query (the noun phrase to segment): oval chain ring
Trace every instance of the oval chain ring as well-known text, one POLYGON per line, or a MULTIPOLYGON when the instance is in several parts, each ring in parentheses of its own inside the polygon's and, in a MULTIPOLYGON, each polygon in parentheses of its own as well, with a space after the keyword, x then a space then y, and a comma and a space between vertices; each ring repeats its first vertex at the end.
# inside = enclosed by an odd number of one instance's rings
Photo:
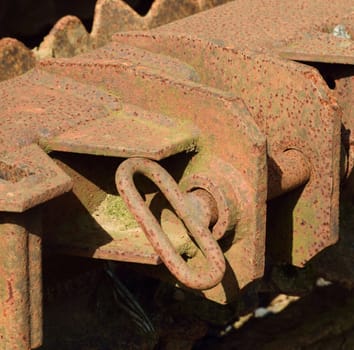
POLYGON ((170 174, 156 162, 143 158, 130 158, 121 163, 116 172, 116 186, 121 196, 143 230, 146 236, 154 249, 166 266, 175 277, 186 286, 190 288, 202 290, 209 289, 218 284, 222 279, 224 275, 226 266, 223 252, 208 228, 203 226, 196 218, 191 215, 190 205, 186 195, 181 192, 177 184, 170 174), (154 182, 168 200, 178 216, 184 223, 189 232, 199 247, 204 256, 206 261, 202 270, 191 268, 175 249, 167 235, 163 231, 160 225, 137 190, 133 178, 135 173, 140 173, 154 182))

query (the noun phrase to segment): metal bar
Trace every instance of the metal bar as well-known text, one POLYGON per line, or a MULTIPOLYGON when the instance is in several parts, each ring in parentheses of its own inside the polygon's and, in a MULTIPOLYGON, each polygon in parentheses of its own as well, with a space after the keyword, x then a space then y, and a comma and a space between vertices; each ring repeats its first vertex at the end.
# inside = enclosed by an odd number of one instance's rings
POLYGON ((272 199, 297 188, 306 183, 310 179, 311 171, 310 164, 302 152, 294 149, 291 149, 280 154, 273 158, 268 158, 268 200, 272 199))
POLYGON ((22 224, 22 217, 19 215, 9 215, 1 217, 0 232, 0 330, 0 350, 27 350, 31 348, 30 301, 29 290, 28 248, 28 235, 26 230, 22 224))
POLYGON ((36 348, 40 346, 42 342, 42 292, 41 259, 41 239, 40 232, 41 222, 40 209, 36 208, 23 214, 3 214, 0 223, 0 350, 27 350, 36 348))
POLYGON ((205 227, 209 227, 212 224, 216 224, 218 217, 218 211, 217 204, 215 200, 211 194, 203 189, 199 188, 190 192, 188 195, 193 204, 198 210, 201 222, 205 227))
POLYGON ((42 254, 41 219, 40 211, 36 208, 31 210, 31 211, 27 225, 29 226, 28 239, 28 252, 29 287, 30 307, 30 322, 31 348, 37 348, 42 344, 43 336, 43 327, 42 288, 42 254))

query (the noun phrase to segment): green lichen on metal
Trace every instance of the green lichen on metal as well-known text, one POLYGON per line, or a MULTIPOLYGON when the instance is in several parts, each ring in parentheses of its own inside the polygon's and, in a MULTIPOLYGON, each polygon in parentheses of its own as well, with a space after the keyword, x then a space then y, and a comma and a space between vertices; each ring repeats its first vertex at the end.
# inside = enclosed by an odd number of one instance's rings
POLYGON ((113 219, 117 219, 124 225, 126 229, 136 228, 138 225, 135 219, 126 206, 123 200, 120 196, 108 194, 102 204, 106 215, 113 219))
POLYGON ((43 139, 41 139, 37 142, 39 142, 39 145, 46 154, 50 154, 48 153, 52 152, 52 149, 49 144, 47 140, 43 139))

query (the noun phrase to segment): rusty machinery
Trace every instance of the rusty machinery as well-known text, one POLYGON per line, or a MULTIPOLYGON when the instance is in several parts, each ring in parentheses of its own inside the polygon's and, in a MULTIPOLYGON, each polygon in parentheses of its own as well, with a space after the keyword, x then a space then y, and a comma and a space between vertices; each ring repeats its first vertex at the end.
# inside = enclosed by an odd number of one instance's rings
POLYGON ((269 1, 249 0, 232 2, 152 30, 116 33, 108 45, 72 58, 42 59, 29 73, 0 83, 1 119, 1 178, 0 205, 2 213, 0 248, 0 349, 30 349, 39 346, 42 340, 41 287, 41 244, 42 238, 50 250, 66 254, 152 265, 165 265, 172 280, 183 288, 188 288, 213 301, 225 304, 237 299, 240 290, 264 274, 266 255, 272 261, 302 267, 326 248, 336 243, 339 236, 340 183, 350 182, 353 165, 351 125, 353 119, 354 1, 269 1))

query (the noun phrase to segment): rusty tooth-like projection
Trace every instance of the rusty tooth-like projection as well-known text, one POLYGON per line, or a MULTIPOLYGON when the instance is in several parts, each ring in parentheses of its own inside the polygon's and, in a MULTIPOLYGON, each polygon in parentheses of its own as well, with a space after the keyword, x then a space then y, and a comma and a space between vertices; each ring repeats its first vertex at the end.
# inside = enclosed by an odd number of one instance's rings
POLYGON ((0 40, 0 81, 14 77, 23 73, 34 67, 35 63, 34 57, 38 59, 52 57, 71 57, 104 45, 110 41, 112 35, 117 32, 148 29, 159 26, 230 1, 231 0, 185 0, 176 2, 172 0, 157 0, 153 1, 150 9, 145 15, 141 15, 135 11, 132 7, 122 0, 98 0, 95 6, 92 29, 89 34, 79 18, 75 16, 68 15, 60 19, 53 27, 49 33, 43 40, 38 47, 31 51, 20 42, 14 39, 6 38, 0 40))
MULTIPOLYGON (((340 182, 350 178, 353 166, 352 140, 353 72, 353 1, 283 1, 238 0, 152 30, 116 33, 108 45, 72 58, 43 59, 28 73, 0 84, 1 117, 0 202, 2 213, 0 249, 0 349, 30 349, 41 345, 41 239, 51 252, 152 265, 164 264, 169 271, 168 277, 183 288, 194 289, 199 295, 223 305, 239 298, 239 291, 264 275, 266 254, 274 262, 303 267, 320 252, 337 242, 339 235, 339 200, 340 182)), ((94 28, 89 39, 84 34, 82 43, 90 42, 90 48, 104 44, 111 32, 96 34, 115 21, 112 1, 101 1, 97 3, 94 28)), ((147 18, 132 21, 128 14, 123 17, 130 29, 139 29, 162 24, 153 7, 147 18)), ((49 39, 55 42, 65 31, 58 30, 59 26, 80 27, 76 19, 66 18, 57 24, 58 34, 49 39)), ((194 1, 200 9, 219 3, 194 1)), ((69 55, 86 50, 75 43, 69 55)), ((172 3, 167 1, 156 1, 156 7, 172 3)))

